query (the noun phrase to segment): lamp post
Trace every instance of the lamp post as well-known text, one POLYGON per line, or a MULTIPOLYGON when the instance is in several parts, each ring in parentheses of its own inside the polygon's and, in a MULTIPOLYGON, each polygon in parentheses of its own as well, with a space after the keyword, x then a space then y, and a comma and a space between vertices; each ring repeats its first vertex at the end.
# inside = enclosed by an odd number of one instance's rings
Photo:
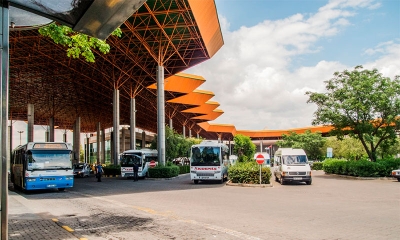
POLYGON ((21 134, 25 131, 17 131, 20 135, 20 144, 18 145, 21 145, 21 134))

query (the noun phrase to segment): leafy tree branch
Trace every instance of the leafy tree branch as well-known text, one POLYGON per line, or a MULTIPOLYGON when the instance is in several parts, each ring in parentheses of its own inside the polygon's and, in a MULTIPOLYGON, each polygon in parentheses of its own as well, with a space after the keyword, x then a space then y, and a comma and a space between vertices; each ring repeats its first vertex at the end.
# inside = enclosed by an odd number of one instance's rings
MULTIPOLYGON (((73 31, 70 27, 58 24, 54 22, 50 24, 43 27, 39 28, 39 33, 45 37, 49 37, 57 44, 67 47, 67 56, 74 58, 84 57, 87 62, 95 62, 95 57, 92 50, 97 48, 101 53, 106 54, 110 51, 110 47, 105 40, 101 40, 97 38, 91 37, 85 34, 80 33, 73 31)), ((117 28, 111 35, 121 37, 122 33, 121 29, 117 28)))

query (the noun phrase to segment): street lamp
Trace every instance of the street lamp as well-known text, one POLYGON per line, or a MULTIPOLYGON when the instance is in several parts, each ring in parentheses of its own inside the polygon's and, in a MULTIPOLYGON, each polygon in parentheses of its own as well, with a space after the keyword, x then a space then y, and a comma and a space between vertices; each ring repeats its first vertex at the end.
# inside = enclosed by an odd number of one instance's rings
POLYGON ((21 144, 21 134, 25 131, 17 131, 20 135, 20 146, 21 144))

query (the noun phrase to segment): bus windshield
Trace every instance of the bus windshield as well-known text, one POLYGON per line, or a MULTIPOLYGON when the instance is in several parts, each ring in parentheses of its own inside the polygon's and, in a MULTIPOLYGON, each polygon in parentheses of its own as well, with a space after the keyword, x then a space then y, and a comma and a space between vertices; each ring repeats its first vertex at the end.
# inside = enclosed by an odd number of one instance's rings
POLYGON ((306 155, 288 155, 286 156, 282 156, 283 160, 283 163, 286 164, 290 165, 291 164, 305 164, 307 163, 307 159, 306 155))
POLYGON ((199 146, 201 147, 196 147, 192 148, 191 165, 194 166, 219 166, 221 165, 220 156, 220 147, 207 147, 199 146))
POLYGON ((28 163, 27 170, 41 170, 68 169, 72 169, 72 165, 70 151, 62 150, 32 150, 27 152, 27 157, 28 163))
POLYGON ((142 158, 141 153, 133 153, 131 154, 126 154, 122 155, 121 160, 121 166, 133 166, 135 164, 141 165, 142 163, 142 158))

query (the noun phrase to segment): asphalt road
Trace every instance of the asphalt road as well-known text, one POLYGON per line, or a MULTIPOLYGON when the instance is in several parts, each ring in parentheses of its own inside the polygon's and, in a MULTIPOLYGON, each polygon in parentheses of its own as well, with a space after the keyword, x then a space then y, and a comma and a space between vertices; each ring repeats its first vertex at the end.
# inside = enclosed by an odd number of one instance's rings
POLYGON ((23 197, 25 206, 29 206, 30 210, 44 218, 56 218, 70 227, 83 237, 91 239, 270 239, 400 239, 400 182, 394 179, 384 180, 358 180, 326 175, 321 171, 313 171, 313 185, 297 184, 282 185, 273 181, 273 187, 264 188, 229 186, 218 183, 207 183, 193 184, 187 174, 171 180, 141 180, 137 182, 120 178, 103 178, 103 182, 97 182, 94 177, 76 179, 74 188, 62 192, 54 191, 39 191, 27 194, 18 192, 23 197))

